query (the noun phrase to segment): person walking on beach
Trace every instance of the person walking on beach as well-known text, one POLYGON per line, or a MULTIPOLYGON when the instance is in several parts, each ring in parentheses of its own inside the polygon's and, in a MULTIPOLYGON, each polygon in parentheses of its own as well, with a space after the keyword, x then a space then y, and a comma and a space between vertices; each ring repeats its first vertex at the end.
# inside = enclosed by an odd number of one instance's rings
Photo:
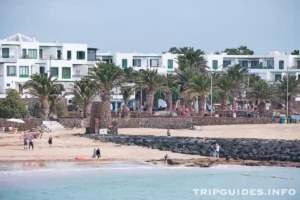
POLYGON ((52 136, 50 136, 48 140, 48 143, 51 148, 52 146, 52 136))
POLYGON ((29 143, 29 150, 31 146, 33 151, 34 148, 34 145, 32 140, 30 140, 29 143))
POLYGON ((96 161, 96 148, 94 148, 92 157, 94 160, 95 163, 96 161))
POLYGON ((99 162, 99 158, 101 157, 100 149, 99 147, 96 151, 97 162, 99 162))

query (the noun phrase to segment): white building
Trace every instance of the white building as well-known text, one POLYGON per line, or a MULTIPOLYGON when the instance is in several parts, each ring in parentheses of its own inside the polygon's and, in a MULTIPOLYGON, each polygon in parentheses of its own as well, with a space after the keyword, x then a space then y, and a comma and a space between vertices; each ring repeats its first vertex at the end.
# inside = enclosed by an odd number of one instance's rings
POLYGON ((96 57, 96 53, 97 49, 93 48, 88 48, 87 44, 72 44, 60 43, 56 41, 51 43, 38 42, 34 37, 30 37, 20 34, 15 34, 0 41, 0 96, 5 97, 5 91, 9 88, 15 89, 21 92, 21 87, 29 78, 33 74, 37 73, 42 74, 46 72, 49 72, 57 77, 57 82, 64 84, 65 88, 70 88, 70 83, 82 76, 87 74, 89 67, 93 67, 96 57))

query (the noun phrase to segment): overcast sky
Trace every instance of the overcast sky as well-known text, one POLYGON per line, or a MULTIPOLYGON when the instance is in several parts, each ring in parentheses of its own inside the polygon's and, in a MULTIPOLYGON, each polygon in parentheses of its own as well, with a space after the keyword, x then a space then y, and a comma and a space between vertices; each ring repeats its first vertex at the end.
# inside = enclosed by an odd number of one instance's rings
POLYGON ((300 0, 0 0, 0 38, 2 39, 16 33, 21 33, 31 37, 35 36, 38 41, 47 42, 52 42, 56 40, 62 43, 86 43, 91 47, 97 47, 99 52, 116 51, 127 52, 160 53, 170 47, 192 46, 203 50, 207 53, 222 50, 227 47, 236 47, 244 44, 259 54, 267 53, 271 50, 278 50, 289 53, 295 49, 300 49, 300 0))

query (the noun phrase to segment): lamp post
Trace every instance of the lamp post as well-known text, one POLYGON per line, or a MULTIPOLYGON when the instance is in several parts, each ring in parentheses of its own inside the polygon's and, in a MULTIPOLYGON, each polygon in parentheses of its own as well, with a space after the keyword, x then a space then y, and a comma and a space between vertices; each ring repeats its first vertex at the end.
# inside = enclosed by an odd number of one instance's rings
MULTIPOLYGON (((212 116, 213 105, 212 102, 213 102, 212 97, 212 89, 213 83, 212 85, 213 80, 212 77, 212 73, 210 77, 211 79, 211 88, 210 89, 211 97, 210 101, 211 105, 211 109, 210 114, 211 112, 211 118, 212 116)), ((221 65, 217 67, 217 68, 212 70, 213 72, 217 70, 224 65, 222 63, 221 65)))
POLYGON ((288 73, 288 65, 287 67, 287 86, 286 99, 286 116, 288 119, 288 113, 289 115, 288 110, 289 109, 288 98, 289 94, 288 93, 288 88, 289 90, 288 83, 289 85, 288 78, 289 74, 288 73))
POLYGON ((49 57, 49 68, 47 72, 47 76, 49 77, 50 76, 51 68, 51 61, 53 57, 51 54, 49 57))

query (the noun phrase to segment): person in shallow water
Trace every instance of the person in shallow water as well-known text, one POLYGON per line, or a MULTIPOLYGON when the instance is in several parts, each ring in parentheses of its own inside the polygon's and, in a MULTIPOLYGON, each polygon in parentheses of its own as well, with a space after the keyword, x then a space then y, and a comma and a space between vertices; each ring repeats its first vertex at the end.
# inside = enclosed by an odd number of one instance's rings
POLYGON ((27 149, 28 141, 28 140, 25 136, 24 138, 24 149, 27 149))
POLYGON ((94 148, 92 157, 94 160, 95 163, 96 161, 96 148, 94 148))
POLYGON ((100 149, 98 148, 96 151, 97 162, 99 162, 99 158, 101 157, 100 149))

